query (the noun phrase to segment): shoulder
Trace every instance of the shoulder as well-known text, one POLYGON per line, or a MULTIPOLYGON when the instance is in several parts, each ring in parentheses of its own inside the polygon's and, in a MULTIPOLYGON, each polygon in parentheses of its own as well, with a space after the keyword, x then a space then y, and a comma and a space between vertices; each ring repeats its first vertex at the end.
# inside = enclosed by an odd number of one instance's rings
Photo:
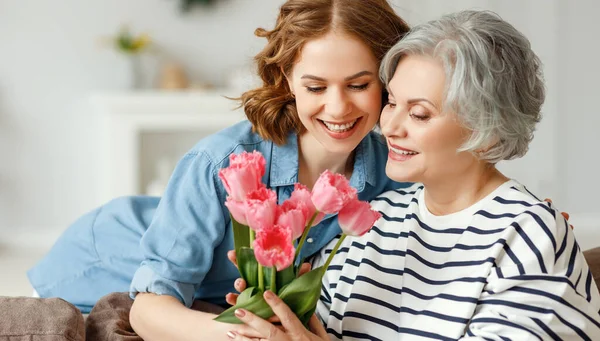
POLYGON ((478 212, 482 215, 488 215, 489 217, 512 218, 513 224, 518 224, 535 228, 543 228, 552 229, 552 234, 557 233, 554 230, 557 224, 557 219, 562 218, 559 211, 550 203, 539 199, 524 186, 516 181, 511 180, 493 197, 483 212, 478 212))
POLYGON ((566 220, 552 204, 541 200, 531 192, 523 185, 512 180, 487 203, 483 209, 477 212, 477 226, 497 226, 501 228, 503 237, 506 241, 506 246, 523 264, 529 260, 540 265, 542 272, 546 271, 563 252, 566 245, 574 240, 574 236, 566 220))
POLYGON ((207 160, 209 163, 217 168, 222 168, 228 161, 230 155, 234 153, 239 153, 245 150, 248 151, 258 150, 264 154, 268 146, 272 143, 265 140, 253 131, 251 123, 247 119, 236 124, 205 137, 196 143, 186 154, 183 158, 196 158, 200 157, 207 160))

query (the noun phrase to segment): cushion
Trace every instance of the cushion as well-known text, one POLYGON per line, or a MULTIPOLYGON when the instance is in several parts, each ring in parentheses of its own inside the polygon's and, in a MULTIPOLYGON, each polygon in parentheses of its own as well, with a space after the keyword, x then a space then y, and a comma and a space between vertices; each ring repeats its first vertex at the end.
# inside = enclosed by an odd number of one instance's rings
POLYGON ((590 249, 583 252, 585 258, 592 273, 596 285, 600 288, 600 247, 595 247, 597 248, 590 249))
POLYGON ((0 341, 85 341, 84 319, 80 311, 73 305, 59 298, 53 298, 45 299, 26 297, 0 297, 0 341))

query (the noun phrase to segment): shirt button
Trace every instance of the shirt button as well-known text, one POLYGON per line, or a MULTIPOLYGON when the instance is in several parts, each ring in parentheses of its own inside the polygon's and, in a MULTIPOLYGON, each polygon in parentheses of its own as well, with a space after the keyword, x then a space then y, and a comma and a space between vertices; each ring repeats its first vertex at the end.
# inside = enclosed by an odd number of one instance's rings
POLYGON ((313 243, 313 238, 307 238, 306 242, 307 241, 309 243, 313 243))

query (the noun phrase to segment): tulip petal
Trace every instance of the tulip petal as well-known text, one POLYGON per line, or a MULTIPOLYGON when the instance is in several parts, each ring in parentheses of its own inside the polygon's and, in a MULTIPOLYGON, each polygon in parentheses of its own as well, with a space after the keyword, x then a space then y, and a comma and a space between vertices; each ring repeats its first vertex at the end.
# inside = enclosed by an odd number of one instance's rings
POLYGON ((338 221, 341 229, 346 235, 357 236, 363 235, 369 231, 377 220, 381 217, 381 213, 372 210, 370 204, 366 202, 358 200, 353 200, 343 207, 338 214, 338 221))

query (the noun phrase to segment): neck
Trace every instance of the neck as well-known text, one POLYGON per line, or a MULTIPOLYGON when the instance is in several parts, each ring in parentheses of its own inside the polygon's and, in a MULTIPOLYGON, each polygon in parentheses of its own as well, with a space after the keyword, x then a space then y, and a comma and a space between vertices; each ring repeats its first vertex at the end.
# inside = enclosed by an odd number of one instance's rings
POLYGON ((315 140, 309 135, 304 135, 298 138, 299 171, 298 178, 299 182, 311 189, 321 174, 324 170, 329 170, 334 173, 344 174, 349 179, 352 175, 354 156, 354 152, 349 154, 343 153, 332 153, 325 150, 319 142, 315 140))
POLYGON ((494 165, 483 162, 477 162, 472 168, 464 170, 453 175, 447 175, 442 178, 438 177, 438 180, 424 182, 425 192, 425 200, 428 210, 435 215, 445 215, 461 211, 473 205, 488 195, 509 179, 497 170, 494 165))

